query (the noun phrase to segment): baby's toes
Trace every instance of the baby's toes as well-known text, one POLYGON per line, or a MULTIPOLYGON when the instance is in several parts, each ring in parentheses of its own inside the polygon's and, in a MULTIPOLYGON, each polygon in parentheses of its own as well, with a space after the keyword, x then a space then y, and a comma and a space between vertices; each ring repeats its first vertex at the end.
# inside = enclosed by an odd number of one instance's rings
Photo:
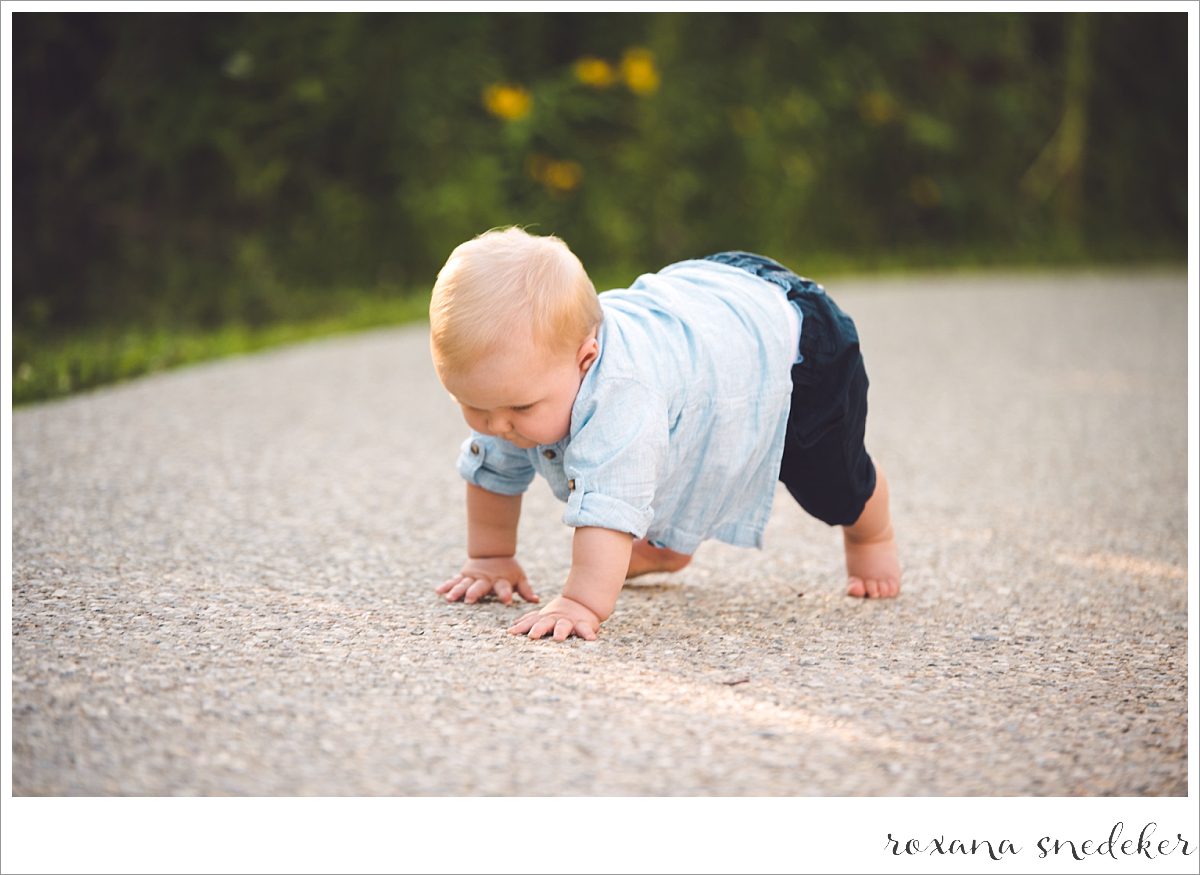
POLYGON ((879 578, 881 579, 867 581, 867 587, 868 593, 871 598, 890 598, 895 597, 898 593, 898 584, 895 580, 888 578, 879 578))
POLYGON ((863 579, 856 577, 850 577, 848 581, 847 595, 859 598, 866 597, 867 592, 863 579))

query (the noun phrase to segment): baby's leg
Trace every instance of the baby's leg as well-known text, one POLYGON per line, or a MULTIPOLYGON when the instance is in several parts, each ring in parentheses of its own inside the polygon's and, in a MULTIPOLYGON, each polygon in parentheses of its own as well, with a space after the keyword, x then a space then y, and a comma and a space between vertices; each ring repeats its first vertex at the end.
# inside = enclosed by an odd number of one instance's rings
POLYGON ((674 572, 680 570, 690 563, 692 556, 663 548, 655 547, 645 539, 636 539, 633 544, 629 568, 625 579, 633 578, 645 574, 659 572, 674 572))
POLYGON ((882 469, 875 463, 876 483, 874 491, 854 525, 843 526, 843 533, 848 581, 847 594, 856 597, 885 598, 899 595, 901 572, 894 534, 890 518, 888 485, 882 469))
POLYGON ((846 594, 856 597, 893 597, 899 593, 901 574, 889 511, 888 486, 882 471, 873 463, 864 445, 868 382, 861 356, 855 348, 829 363, 817 356, 793 369, 794 391, 780 476, 791 494, 807 512, 829 525, 842 525, 848 578, 846 594))

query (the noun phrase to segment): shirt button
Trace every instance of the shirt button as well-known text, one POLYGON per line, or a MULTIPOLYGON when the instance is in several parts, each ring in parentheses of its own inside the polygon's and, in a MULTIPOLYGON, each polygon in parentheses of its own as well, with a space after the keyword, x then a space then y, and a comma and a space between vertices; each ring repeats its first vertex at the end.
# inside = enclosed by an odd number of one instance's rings
POLYGON ((576 487, 575 481, 576 480, 572 479, 568 481, 568 486, 570 491, 574 491, 576 487))
POLYGON ((553 449, 548 449, 543 451, 543 455, 546 459, 551 460, 556 459, 556 453, 553 449))
POLYGON ((473 455, 478 455, 480 452, 480 448, 478 444, 473 442, 469 447, 470 451, 473 455))

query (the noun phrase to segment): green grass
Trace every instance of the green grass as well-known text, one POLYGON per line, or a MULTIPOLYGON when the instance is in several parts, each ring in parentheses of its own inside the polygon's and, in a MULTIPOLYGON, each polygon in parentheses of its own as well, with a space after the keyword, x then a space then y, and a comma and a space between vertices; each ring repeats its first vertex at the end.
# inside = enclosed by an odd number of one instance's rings
POLYGON ((184 365, 357 330, 405 323, 427 318, 428 297, 416 296, 387 299, 362 297, 337 315, 260 327, 232 324, 211 330, 132 327, 124 328, 97 328, 49 337, 33 338, 14 331, 12 401, 14 406, 50 399, 184 365))

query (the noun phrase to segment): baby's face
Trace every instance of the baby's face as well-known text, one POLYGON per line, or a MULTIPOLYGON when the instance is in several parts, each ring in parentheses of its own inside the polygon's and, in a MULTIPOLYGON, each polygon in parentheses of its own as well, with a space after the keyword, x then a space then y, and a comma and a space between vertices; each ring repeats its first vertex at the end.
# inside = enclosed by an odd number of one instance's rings
POLYGON ((576 354, 543 350, 533 344, 515 343, 508 349, 482 360, 464 375, 442 375, 443 384, 461 407, 468 425, 476 431, 501 437, 524 449, 559 442, 569 433, 572 407, 584 375, 596 358, 597 348, 594 335, 587 339, 576 354))

